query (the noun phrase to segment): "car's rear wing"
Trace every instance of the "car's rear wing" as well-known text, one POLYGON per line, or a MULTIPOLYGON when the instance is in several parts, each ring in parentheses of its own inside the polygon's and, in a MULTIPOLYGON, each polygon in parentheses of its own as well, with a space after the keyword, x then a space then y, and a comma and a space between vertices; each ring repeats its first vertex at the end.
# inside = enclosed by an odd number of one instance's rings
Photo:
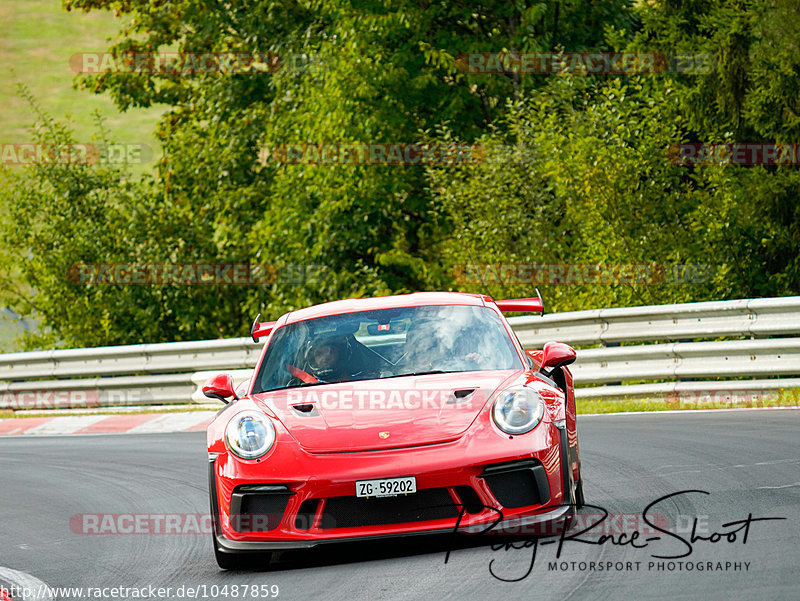
POLYGON ((520 312, 544 314, 544 310, 543 301, 537 288, 537 298, 528 298, 516 299, 498 300, 494 302, 502 312, 520 312))
POLYGON ((260 314, 258 314, 252 325, 251 332, 251 336, 254 342, 258 342, 260 338, 268 336, 274 328, 276 321, 268 322, 259 322, 260 314))

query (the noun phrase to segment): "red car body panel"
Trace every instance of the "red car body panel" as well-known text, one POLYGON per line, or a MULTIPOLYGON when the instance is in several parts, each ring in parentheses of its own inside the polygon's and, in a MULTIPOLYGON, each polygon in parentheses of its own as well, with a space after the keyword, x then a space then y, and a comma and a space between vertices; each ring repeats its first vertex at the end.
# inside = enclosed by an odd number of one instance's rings
POLYGON ((487 306, 497 312, 525 369, 465 372, 332 383, 303 389, 291 388, 253 394, 254 382, 249 383, 248 395, 223 409, 208 427, 207 438, 211 469, 210 493, 216 522, 216 544, 226 552, 313 546, 321 542, 367 537, 450 531, 458 524, 459 529, 486 527, 496 522, 501 511, 504 525, 539 516, 562 516, 573 495, 567 488, 581 478, 571 374, 561 367, 566 386, 560 388, 538 370, 542 352, 525 353, 501 312, 488 296, 454 293, 420 293, 408 295, 338 301, 292 312, 278 319, 259 360, 260 364, 275 333, 286 324, 331 315, 388 308, 445 305, 487 306), (337 523, 325 513, 327 504, 355 498, 355 481, 415 476, 417 491, 444 490, 456 506, 465 507, 465 486, 472 489, 481 503, 459 516, 357 526, 337 523), (268 531, 237 530, 232 523, 232 498, 237 487, 251 485, 281 485, 291 492, 284 511, 268 531), (531 432, 511 436, 494 424, 491 411, 496 395, 513 385, 525 385, 536 390, 546 403, 542 421, 531 432), (254 461, 233 456, 225 444, 225 429, 230 419, 245 410, 257 410, 268 416, 276 429, 276 442, 265 455, 254 461), (505 507, 485 476, 494 465, 538 464, 538 483, 548 498, 520 507, 505 507), (414 392, 436 391, 438 405, 414 407, 369 406, 370 394, 398 392, 416 399, 414 392), (466 402, 449 404, 445 401, 457 390, 474 389, 466 402), (326 404, 325 394, 354 399, 352 405, 326 404), (318 503, 306 521, 297 518, 306 500, 318 503), (295 406, 313 402, 318 412, 301 416, 295 406))
POLYGON ((489 297, 483 295, 459 293, 439 292, 422 292, 418 293, 359 299, 348 299, 324 303, 292 312, 286 315, 286 323, 295 323, 299 321, 338 314, 392 308, 451 305, 484 306, 488 303, 492 306, 496 306, 489 297))
POLYGON ((326 386, 324 391, 314 387, 300 390, 291 389, 253 395, 253 399, 260 407, 273 413, 287 428, 298 443, 309 452, 333 452, 374 450, 412 446, 454 440, 464 433, 484 406, 486 399, 501 385, 512 376, 505 372, 480 371, 463 374, 463 379, 469 381, 469 389, 475 389, 466 403, 450 404, 439 402, 461 388, 455 381, 452 374, 446 374, 336 383, 326 386), (310 417, 302 416, 291 406, 316 402, 319 408, 318 414, 310 417), (377 435, 381 431, 391 431, 391 437, 382 439, 377 435), (416 404, 412 412, 404 407, 404 401, 416 404), (348 429, 347 438, 343 440, 342 429, 348 429), (370 402, 386 398, 386 403, 370 402), (333 402, 342 399, 346 402, 333 402))

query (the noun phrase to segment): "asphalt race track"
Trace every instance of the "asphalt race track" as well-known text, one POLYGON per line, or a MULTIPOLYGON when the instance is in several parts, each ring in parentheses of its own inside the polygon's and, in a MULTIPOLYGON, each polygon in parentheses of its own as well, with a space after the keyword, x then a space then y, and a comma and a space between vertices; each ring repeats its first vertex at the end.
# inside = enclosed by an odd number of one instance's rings
POLYGON ((445 542, 423 540, 341 547, 281 554, 261 572, 222 572, 216 566, 208 534, 123 534, 87 535, 70 528, 71 516, 88 513, 151 514, 208 512, 204 433, 0 438, 0 567, 29 574, 53 587, 196 587, 201 598, 235 598, 223 585, 278 585, 280 599, 370 600, 423 599, 594 599, 688 599, 800 599, 798 547, 800 540, 800 410, 744 411, 583 417, 578 421, 587 501, 621 516, 603 523, 614 536, 648 526, 640 518, 648 504, 666 495, 690 489, 708 491, 681 494, 658 503, 648 514, 663 516, 681 537, 689 540, 692 521, 698 518, 698 534, 728 533, 739 528, 732 543, 726 535, 719 542, 695 541, 691 555, 680 559, 654 559, 651 555, 681 555, 689 546, 667 534, 643 547, 564 541, 561 558, 554 567, 557 544, 541 545, 529 576, 513 583, 499 580, 489 570, 508 581, 523 577, 530 566, 533 547, 494 551, 480 540, 456 547, 445 565, 445 542), (745 544, 743 524, 723 526, 749 517, 783 517, 785 521, 751 521, 745 544), (613 566, 600 572, 597 564, 613 566))

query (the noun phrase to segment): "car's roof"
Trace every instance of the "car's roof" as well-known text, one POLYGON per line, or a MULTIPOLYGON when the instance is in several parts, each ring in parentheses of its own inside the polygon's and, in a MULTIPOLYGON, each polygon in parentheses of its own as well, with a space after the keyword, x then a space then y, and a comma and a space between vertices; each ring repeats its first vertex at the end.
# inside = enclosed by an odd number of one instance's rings
POLYGON ((491 302, 490 298, 484 295, 452 292, 419 292, 411 294, 334 301, 313 306, 295 311, 287 314, 285 323, 293 323, 309 319, 338 314, 401 307, 408 307, 432 305, 455 305, 484 306, 487 301, 491 302))

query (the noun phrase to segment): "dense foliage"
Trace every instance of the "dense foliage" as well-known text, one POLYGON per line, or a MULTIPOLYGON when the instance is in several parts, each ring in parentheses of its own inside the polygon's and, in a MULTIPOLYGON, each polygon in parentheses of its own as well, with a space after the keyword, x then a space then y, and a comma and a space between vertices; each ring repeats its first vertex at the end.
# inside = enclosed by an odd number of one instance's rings
MULTIPOLYGON (((756 0, 513 2, 437 2, 202 0, 64 0, 70 10, 114 10, 121 20, 120 34, 108 52, 258 53, 281 62, 235 73, 141 72, 80 75, 78 84, 91 92, 111 94, 120 107, 168 105, 157 132, 165 152, 152 175, 135 179, 125 170, 93 165, 42 165, 3 179, 4 301, 23 313, 37 315, 45 330, 27 345, 87 345, 245 335, 249 319, 335 298, 432 289, 487 291, 493 295, 530 295, 538 285, 551 309, 562 309, 790 294, 800 291, 798 166, 676 165, 674 146, 684 143, 791 143, 800 140, 800 70, 797 2, 756 0), (468 53, 589 51, 679 54, 704 58, 710 68, 622 74, 471 73, 464 66, 468 53), (77 285, 67 272, 76 263, 272 264, 283 275, 302 266, 311 277, 277 277, 267 285, 77 285), (457 165, 287 164, 276 159, 287 144, 474 144, 476 161, 457 165), (612 282, 586 276, 587 268, 616 274, 612 282), (648 277, 615 277, 641 267, 647 266, 648 277), (584 278, 557 275, 572 264, 584 278), (530 277, 530 265, 544 266, 543 277, 530 277)), ((65 143, 70 133, 43 115, 40 130, 43 141, 65 143)))

